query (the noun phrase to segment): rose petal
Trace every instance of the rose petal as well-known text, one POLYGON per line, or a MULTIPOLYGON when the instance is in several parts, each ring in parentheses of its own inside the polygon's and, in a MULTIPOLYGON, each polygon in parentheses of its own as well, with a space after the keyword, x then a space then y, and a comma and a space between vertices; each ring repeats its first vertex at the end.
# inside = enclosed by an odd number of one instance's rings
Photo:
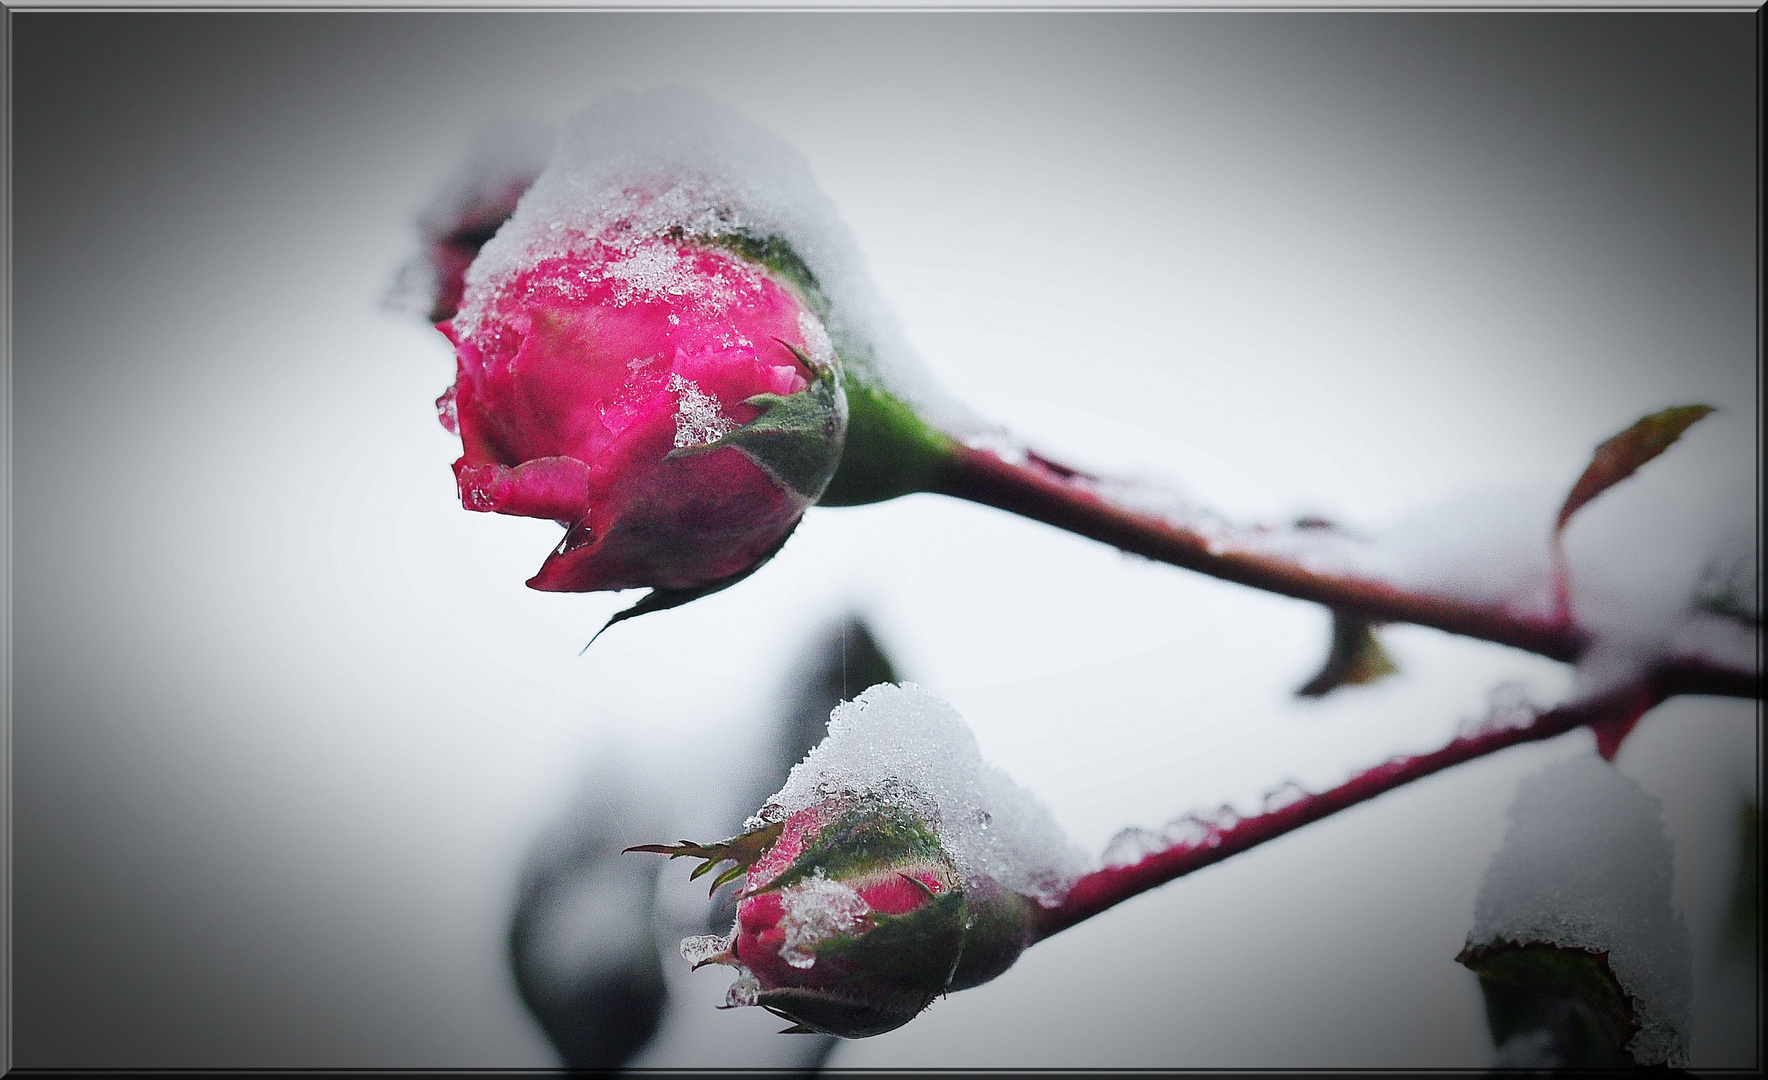
POLYGON ((549 457, 526 462, 512 469, 498 464, 472 465, 464 458, 456 463, 455 470, 461 502, 469 510, 551 519, 566 522, 574 521, 588 511, 590 468, 582 462, 570 457, 549 457))

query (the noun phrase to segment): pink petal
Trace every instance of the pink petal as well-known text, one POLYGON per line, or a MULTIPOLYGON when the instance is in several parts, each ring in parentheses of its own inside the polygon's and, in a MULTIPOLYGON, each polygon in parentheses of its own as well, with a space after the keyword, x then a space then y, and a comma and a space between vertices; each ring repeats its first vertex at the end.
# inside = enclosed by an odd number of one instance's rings
POLYGON ((497 464, 472 465, 463 458, 454 466, 461 502, 469 510, 552 519, 569 523, 587 513, 590 469, 582 462, 570 457, 549 457, 526 462, 513 468, 497 464))

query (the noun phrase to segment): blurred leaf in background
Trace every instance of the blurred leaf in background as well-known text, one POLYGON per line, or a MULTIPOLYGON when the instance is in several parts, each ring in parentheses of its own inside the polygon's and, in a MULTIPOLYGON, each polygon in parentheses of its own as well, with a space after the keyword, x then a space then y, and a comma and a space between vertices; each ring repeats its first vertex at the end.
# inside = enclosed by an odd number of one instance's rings
MULTIPOLYGON (((623 848, 668 834, 691 801, 705 796, 680 781, 673 787, 653 782, 613 755, 599 762, 575 804, 536 841, 523 874, 508 934, 509 957, 519 994, 568 1069, 615 1069, 627 1064, 656 1036, 669 1005, 663 965, 677 960, 675 946, 681 937, 729 930, 735 919, 734 888, 718 891, 703 926, 679 924, 658 905, 659 861, 620 855, 623 848)), ((829 714, 834 706, 876 683, 897 681, 895 670, 863 619, 850 615, 814 640, 778 698, 786 703, 765 736, 766 750, 751 758, 750 774, 739 783, 725 812, 727 833, 734 835, 826 733, 829 714)), ((835 1045, 833 1037, 817 1034, 781 1043, 798 1069, 820 1069, 835 1045)))
POLYGON ((1466 948, 1456 959, 1478 974, 1499 1068, 1628 1068, 1634 1064, 1625 1047, 1636 1031, 1630 1001, 1607 964, 1606 954, 1542 943, 1501 942, 1489 948, 1466 948))
POLYGON ((1723 941, 1724 951, 1739 961, 1752 964, 1756 962, 1759 925, 1760 847, 1759 842, 1760 808, 1755 799, 1746 799, 1740 804, 1736 877, 1728 909, 1723 941))

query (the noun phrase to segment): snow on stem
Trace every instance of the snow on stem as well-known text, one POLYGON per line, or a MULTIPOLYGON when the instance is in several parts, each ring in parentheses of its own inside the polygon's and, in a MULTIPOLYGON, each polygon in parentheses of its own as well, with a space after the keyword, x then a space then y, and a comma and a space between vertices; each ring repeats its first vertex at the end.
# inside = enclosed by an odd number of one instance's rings
POLYGON ((1325 792, 1301 795, 1268 812, 1241 819, 1194 819, 1200 827, 1185 839, 1127 865, 1096 870, 1079 878, 1060 903, 1039 910, 1034 941, 1046 938, 1141 893, 1416 780, 1515 745, 1549 739, 1588 725, 1601 738, 1605 731, 1629 729, 1648 710, 1668 698, 1702 684, 1711 674, 1697 661, 1669 661, 1654 668, 1646 675, 1602 694, 1542 711, 1519 723, 1500 714, 1432 752, 1390 759, 1325 792))
MULTIPOLYGON (((1510 646, 1564 662, 1578 662, 1594 639, 1562 605, 1550 615, 1531 614, 1496 602, 1466 599, 1404 587, 1359 567, 1357 545, 1331 530, 1306 523, 1293 528, 1239 527, 1197 512, 1185 517, 1140 509, 1115 496, 1109 483, 1026 451, 1019 460, 953 440, 944 445, 940 467, 928 470, 922 489, 1006 510, 1114 546, 1127 552, 1248 586, 1324 605, 1339 615, 1367 623, 1404 622, 1510 646)), ((1697 643, 1692 650, 1673 650, 1660 667, 1679 671, 1680 692, 1759 698, 1762 692, 1759 663, 1738 659, 1757 650, 1759 629, 1739 624, 1715 630, 1724 640, 1714 656, 1713 642, 1697 643)))
POLYGON ((1321 604, 1363 620, 1408 622, 1508 645, 1562 661, 1576 660, 1584 645, 1583 635, 1570 621, 1527 616, 1489 605, 1411 592, 1372 578, 1309 568, 1287 554, 1272 551, 1264 535, 1221 535, 1117 504, 1100 494, 1095 479, 1032 454, 1022 463, 1009 460, 992 451, 954 444, 935 486, 936 492, 1007 510, 1117 547, 1124 551, 1249 586, 1321 604))

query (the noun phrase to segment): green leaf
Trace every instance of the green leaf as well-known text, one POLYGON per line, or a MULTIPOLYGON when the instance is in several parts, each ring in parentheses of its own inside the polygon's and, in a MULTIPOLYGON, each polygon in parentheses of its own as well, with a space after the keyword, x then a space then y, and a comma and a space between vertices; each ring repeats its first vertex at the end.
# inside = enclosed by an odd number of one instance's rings
POLYGON ((1366 685, 1398 672, 1398 666, 1379 641, 1371 622, 1338 612, 1333 612, 1332 635, 1328 655, 1320 671, 1295 692, 1300 697, 1321 697, 1343 685, 1366 685))
POLYGON ((1608 966, 1607 954, 1537 942, 1495 941, 1487 945, 1466 947, 1455 959, 1479 975, 1493 1041, 1500 1047, 1514 1038, 1545 1031, 1559 1066, 1578 1068, 1621 1068, 1636 1065, 1625 1047, 1637 1032, 1632 1002, 1608 966))
POLYGON ((762 414, 721 438, 704 445, 675 449, 666 458, 679 459, 733 446, 742 451, 778 483, 798 493, 808 506, 821 496, 840 463, 848 418, 847 402, 836 366, 819 366, 799 348, 781 340, 801 362, 816 372, 817 379, 802 391, 789 395, 761 394, 746 399, 744 404, 760 408, 762 414))
POLYGON ((1628 428, 1598 445, 1590 463, 1571 489, 1557 517, 1554 532, 1557 536, 1577 511, 1615 484, 1625 479, 1673 445, 1689 427, 1715 410, 1703 403, 1668 408, 1641 418, 1628 428))

